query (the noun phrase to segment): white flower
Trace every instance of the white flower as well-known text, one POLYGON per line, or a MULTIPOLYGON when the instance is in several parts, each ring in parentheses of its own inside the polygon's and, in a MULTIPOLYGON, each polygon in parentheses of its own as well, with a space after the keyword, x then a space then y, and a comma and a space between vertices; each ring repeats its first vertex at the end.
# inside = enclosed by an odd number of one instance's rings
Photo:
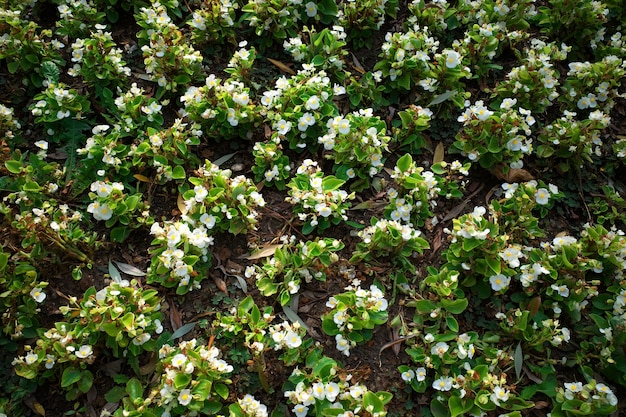
POLYGON ((313 2, 308 2, 305 6, 305 11, 308 17, 315 17, 317 14, 317 7, 315 3, 313 2))
POLYGON ((338 395, 340 391, 339 386, 336 382, 330 382, 325 385, 325 393, 326 399, 332 402, 334 402, 338 395))
POLYGON ((318 96, 316 95, 312 95, 305 103, 305 108, 308 110, 316 110, 318 109, 320 105, 320 101, 318 96))
POLYGON ((25 358, 25 361, 27 365, 31 365, 35 363, 38 359, 38 355, 36 353, 32 352, 31 352, 27 354, 25 358))
POLYGON ((319 203, 315 205, 315 209, 317 212, 319 216, 326 217, 324 218, 329 217, 332 213, 332 211, 328 205, 324 203, 319 203))
POLYGON ((49 354, 46 357, 45 364, 45 368, 48 369, 52 369, 54 366, 56 361, 54 356, 49 354))
POLYGON ((36 301, 36 302, 41 303, 45 300, 46 296, 46 295, 40 287, 34 287, 30 292, 31 297, 36 301))
POLYGON ((503 251, 498 254, 504 261, 506 261, 511 268, 516 268, 520 266, 520 261, 519 259, 523 256, 522 252, 518 249, 514 247, 508 247, 503 251))
POLYGON ((337 350, 343 353, 344 355, 349 356, 350 354, 349 350, 350 348, 350 342, 346 339, 345 339, 341 333, 340 333, 335 336, 336 342, 336 346, 337 350))
POLYGON ((415 379, 415 372, 411 369, 409 369, 401 374, 402 379, 406 382, 410 382, 414 377, 415 379))
POLYGON ((449 350, 449 346, 447 343, 443 342, 438 342, 436 345, 431 348, 431 353, 432 355, 436 355, 442 358, 445 353, 449 350))
POLYGON ((310 113, 306 111, 298 120, 298 129, 303 132, 307 130, 309 126, 311 126, 315 124, 315 120, 314 116, 310 113))
POLYGON ((509 397, 509 391, 504 389, 503 388, 499 386, 495 386, 491 395, 490 396, 490 400, 491 398, 492 402, 499 406, 500 402, 504 402, 508 401, 509 397))
POLYGON ((317 399, 321 401, 323 401, 325 398, 326 393, 324 385, 322 382, 317 382, 312 385, 312 395, 317 399))
POLYGON ((540 188, 536 190, 534 197, 537 204, 544 205, 548 204, 550 197, 550 193, 547 189, 543 188, 540 188))
POLYGON ((457 51, 451 50, 447 50, 443 52, 446 54, 446 67, 449 68, 456 68, 460 63, 460 56, 457 51))
POLYGON ((451 390, 453 382, 453 378, 451 377, 443 377, 433 381, 432 387, 435 389, 439 391, 447 391, 451 390))
POLYGON ((97 202, 93 202, 88 206, 87 211, 93 214, 93 217, 97 220, 107 221, 111 218, 113 213, 108 204, 101 204, 97 202))
POLYGON ((416 369, 415 374, 417 381, 419 381, 420 382, 425 380, 426 376, 426 370, 424 367, 420 367, 416 369))
POLYGON ((93 353, 92 347, 89 345, 82 345, 76 353, 75 352, 76 356, 77 357, 82 359, 87 358, 93 353))
POLYGON ((569 296, 569 289, 566 285, 562 285, 552 284, 551 287, 555 292, 556 290, 558 294, 563 297, 566 298, 569 296))
POLYGON ((178 397, 178 400, 179 404, 185 406, 189 404, 193 398, 189 389, 183 389, 180 393, 178 397))
POLYGON ((298 334, 292 331, 288 331, 285 337, 285 345, 289 348, 291 349, 299 347, 302 344, 302 340, 298 334))
POLYGON ((46 151, 44 150, 48 150, 48 142, 44 140, 40 140, 35 142, 35 146, 36 146, 40 149, 46 151))
POLYGON ((489 279, 491 286, 492 290, 497 292, 502 290, 508 288, 510 282, 510 278, 502 274, 498 274, 498 275, 491 276, 489 279))
POLYGON ((178 354, 173 357, 171 362, 172 366, 176 367, 176 368, 180 369, 183 367, 187 360, 187 358, 184 354, 180 353, 181 354, 178 354))
POLYGON ((307 415, 309 408, 306 406, 302 404, 297 404, 292 410, 296 416, 297 417, 304 417, 307 415))

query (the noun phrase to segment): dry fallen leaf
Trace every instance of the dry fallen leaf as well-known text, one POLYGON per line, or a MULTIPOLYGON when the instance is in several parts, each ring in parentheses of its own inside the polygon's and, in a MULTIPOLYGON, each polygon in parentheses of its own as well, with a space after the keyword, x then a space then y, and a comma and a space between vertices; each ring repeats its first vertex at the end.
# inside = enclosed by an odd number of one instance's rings
POLYGON ((184 198, 183 200, 182 194, 179 194, 177 200, 177 206, 180 212, 184 215, 187 213, 187 209, 185 205, 184 198))
POLYGON ((277 67, 282 71, 287 73, 291 75, 296 75, 296 72, 291 68, 285 64, 280 61, 271 58, 267 58, 267 60, 277 67))
POLYGON ((277 249, 283 246, 283 244, 271 244, 266 246, 262 249, 249 256, 243 258, 249 260, 254 260, 259 259, 273 255, 277 249))
POLYGON ((445 154, 445 148, 443 142, 439 142, 435 150, 433 160, 433 164, 437 164, 438 163, 443 162, 445 154))
POLYGON ((491 171, 498 179, 503 180, 509 183, 513 183, 526 182, 535 179, 531 173, 524 169, 509 169, 505 174, 503 171, 501 166, 497 166, 491 171))
POLYGON ((179 329, 182 325, 182 321, 180 315, 180 314, 173 300, 170 300, 169 305, 170 319, 170 323, 174 332, 179 329))
POLYGON ((34 412, 39 415, 44 416, 46 415, 46 412, 43 406, 33 397, 29 396, 23 400, 26 405, 34 412))
POLYGON ((147 177, 141 174, 134 174, 133 177, 138 180, 142 182, 149 183, 150 181, 151 180, 147 177))

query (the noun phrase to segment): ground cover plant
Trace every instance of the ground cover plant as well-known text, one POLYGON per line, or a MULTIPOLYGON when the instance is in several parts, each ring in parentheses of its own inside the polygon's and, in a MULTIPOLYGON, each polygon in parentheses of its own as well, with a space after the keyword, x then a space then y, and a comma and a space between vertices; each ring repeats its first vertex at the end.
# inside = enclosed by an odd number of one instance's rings
POLYGON ((0 11, 0 342, 0 416, 376 416, 617 416, 626 413, 626 147, 626 7, 618 0, 412 0, 162 0, 5 0, 0 11))

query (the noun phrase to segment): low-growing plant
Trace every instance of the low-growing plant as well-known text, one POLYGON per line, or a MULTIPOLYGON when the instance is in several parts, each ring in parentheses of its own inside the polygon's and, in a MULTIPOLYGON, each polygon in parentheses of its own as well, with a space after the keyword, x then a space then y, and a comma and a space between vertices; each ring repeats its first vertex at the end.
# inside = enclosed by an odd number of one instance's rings
POLYGON ((347 181, 333 176, 326 176, 313 160, 307 159, 296 171, 295 175, 287 185, 289 189, 286 200, 292 204, 299 220, 304 223, 303 231, 306 235, 316 229, 322 231, 349 219, 346 212, 351 205, 350 200, 354 200, 355 192, 349 194, 344 190, 340 189, 347 181))
POLYGON ((191 412, 201 413, 205 415, 215 415, 224 407, 223 401, 229 397, 229 391, 228 384, 232 383, 228 376, 233 371, 233 367, 220 357, 220 350, 211 344, 205 344, 195 339, 187 341, 183 341, 175 346, 164 344, 159 350, 159 359, 156 370, 158 377, 156 384, 149 385, 149 395, 144 396, 145 388, 140 381, 135 378, 128 380, 126 390, 128 396, 123 399, 123 407, 118 409, 114 415, 119 417, 124 416, 132 417, 166 415, 177 416, 184 416, 191 412))
POLYGON ((80 38, 73 42, 71 46, 71 61, 75 64, 68 70, 68 74, 73 77, 81 77, 87 83, 92 86, 102 87, 124 85, 127 79, 131 74, 131 70, 123 59, 121 49, 117 47, 110 32, 105 32, 106 26, 97 24, 88 38, 80 38))
POLYGON ((141 28, 137 35, 144 59, 145 71, 149 79, 156 82, 159 86, 157 97, 163 96, 167 92, 176 92, 178 88, 200 78, 202 74, 202 64, 203 58, 199 51, 194 50, 193 44, 188 42, 187 38, 171 19, 165 6, 158 2, 154 2, 150 7, 142 7, 135 16, 137 23, 141 28))
POLYGON ((520 107, 515 108, 518 99, 504 99, 497 109, 490 110, 481 99, 472 105, 468 102, 464 111, 457 119, 464 125, 458 133, 453 147, 473 162, 477 161, 482 167, 490 169, 498 165, 502 166, 505 172, 512 168, 522 168, 524 156, 532 153, 532 127, 536 121, 530 110, 520 107))
POLYGON ((351 189, 359 190, 368 187, 371 179, 383 169, 385 159, 384 152, 389 150, 388 146, 391 139, 387 134, 386 124, 378 117, 373 116, 373 109, 362 109, 344 116, 337 116, 327 122, 328 131, 317 140, 325 148, 325 157, 334 161, 333 169, 339 178, 346 180, 354 179, 351 189))
POLYGON ((262 106, 261 112, 280 136, 281 140, 287 140, 290 148, 302 151, 307 148, 312 151, 318 149, 318 138, 324 135, 327 122, 339 115, 339 111, 333 99, 346 93, 345 87, 332 83, 325 71, 315 71, 313 64, 304 64, 302 70, 295 75, 288 78, 283 76, 276 81, 274 89, 264 91, 260 101, 262 106))
POLYGON ((278 299, 281 305, 287 305, 293 295, 298 293, 303 283, 309 283, 314 279, 320 281, 325 281, 330 265, 340 260, 336 252, 344 248, 344 244, 339 240, 328 238, 318 238, 312 241, 296 242, 294 237, 276 249, 275 253, 271 258, 264 260, 263 265, 250 266, 246 270, 246 276, 256 280, 256 285, 264 296, 278 295, 278 299))
POLYGON ((344 288, 345 292, 331 296, 326 304, 331 310, 322 316, 322 328, 326 334, 335 338, 337 350, 346 356, 350 356, 350 349, 360 343, 366 342, 372 339, 374 328, 387 322, 388 318, 388 302, 380 288, 372 284, 368 290, 362 289, 359 280, 354 280, 348 287, 344 288))
POLYGON ((45 77, 42 73, 41 68, 42 63, 49 62, 58 65, 64 65, 61 50, 65 45, 61 42, 52 38, 53 33, 51 29, 43 29, 35 22, 22 16, 23 10, 3 8, 0 14, 0 24, 3 34, 0 44, 0 58, 6 61, 8 73, 22 76, 25 83, 37 87, 41 87, 45 77))
POLYGON ((249 0, 242 7, 243 19, 254 31, 260 41, 263 48, 270 46, 275 40, 282 41, 288 37, 292 38, 296 36, 299 23, 320 22, 325 25, 330 24, 337 14, 338 9, 334 0, 325 0, 317 2, 310 1, 305 3, 304 1, 276 0, 265 1, 255 0, 249 0))
POLYGON ((302 34, 284 41, 283 46, 284 50, 290 54, 296 62, 301 62, 307 64, 311 64, 319 70, 324 70, 335 77, 339 81, 343 81, 345 74, 345 59, 349 52, 344 49, 347 44, 345 40, 348 35, 342 26, 333 26, 332 29, 325 28, 318 32, 314 27, 310 28, 304 26, 302 34))
POLYGON ((201 2, 200 7, 192 13, 186 23, 191 29, 191 38, 197 45, 204 46, 211 49, 217 49, 219 44, 236 44, 236 35, 239 24, 236 20, 236 12, 239 7, 238 2, 227 1, 217 1, 201 2))
POLYGON ((228 79, 223 82, 212 73, 206 78, 204 87, 190 87, 180 99, 184 104, 184 115, 188 118, 202 126, 206 133, 217 141, 224 139, 242 138, 249 139, 253 131, 260 123, 260 118, 257 105, 250 94, 250 89, 241 82, 234 79, 228 79))
POLYGON ((387 259, 399 266, 404 270, 412 272, 416 271, 415 266, 411 260, 415 254, 421 254, 424 250, 429 248, 429 244, 422 236, 420 231, 415 229, 411 223, 403 224, 398 221, 392 220, 372 218, 371 225, 356 233, 363 240, 357 246, 351 257, 351 262, 366 261, 370 263, 375 263, 379 259, 387 259))
POLYGON ((28 348, 25 355, 17 357, 14 361, 16 373, 24 378, 31 379, 38 378, 44 380, 58 377, 69 401, 90 390, 95 378, 89 367, 95 360, 100 349, 107 348, 118 358, 127 357, 138 374, 139 370, 137 358, 143 351, 157 351, 157 344, 153 336, 159 334, 163 329, 161 323, 161 301, 156 290, 141 289, 135 281, 119 280, 98 291, 93 287, 86 291, 82 301, 71 297, 69 305, 60 308, 66 320, 57 323, 48 330, 41 329, 36 345, 28 348))
POLYGON ((48 286, 48 282, 40 280, 36 268, 24 260, 12 260, 9 254, 0 249, 0 292, 3 296, 0 300, 3 312, 0 321, 2 328, 2 333, 12 339, 31 338, 36 336, 36 331, 39 325, 38 315, 40 311, 39 304, 43 303, 47 295, 44 289, 48 286))
POLYGON ((398 0, 357 0, 341 3, 337 17, 339 24, 345 28, 348 35, 348 40, 357 48, 364 46, 371 47, 371 37, 374 31, 379 30, 385 22, 387 16, 395 18, 398 11, 398 0))
POLYGON ((149 203, 142 201, 142 194, 138 193, 130 195, 124 193, 124 184, 117 182, 102 181, 100 180, 92 183, 90 189, 89 198, 92 201, 87 208, 87 212, 91 213, 96 221, 105 221, 106 228, 112 228, 111 233, 111 239, 116 242, 120 242, 126 239, 130 235, 132 228, 138 228, 142 226, 150 226, 154 221, 149 212, 149 203), (117 223, 121 225, 117 227, 112 227, 117 223))
POLYGON ((372 392, 362 383, 351 381, 355 378, 350 374, 344 374, 339 363, 321 353, 319 349, 313 351, 307 356, 304 367, 294 369, 285 385, 285 390, 284 394, 289 404, 293 405, 292 412, 298 417, 303 417, 309 415, 322 415, 328 413, 332 415, 343 416, 355 415, 361 412, 366 412, 374 416, 386 416, 386 405, 392 398, 392 394, 384 391, 372 392))
MULTIPOLYGON (((266 185, 274 185, 277 189, 282 190, 286 187, 285 181, 290 178, 291 167, 289 159, 282 151, 282 146, 280 142, 280 137, 279 133, 274 133, 268 141, 255 143, 253 150, 253 154, 255 161, 252 171, 255 175, 255 180, 258 181, 264 180, 266 185)), ((277 125, 275 129, 281 129, 277 125)))
POLYGON ((443 333, 426 333, 412 339, 412 345, 406 350, 412 360, 418 367, 403 365, 398 368, 404 381, 415 391, 422 393, 431 388, 436 391, 430 403, 430 409, 433 415, 444 416, 479 415, 497 410, 506 410, 508 416, 521 416, 518 410, 533 407, 533 403, 523 399, 514 392, 514 384, 508 380, 507 375, 504 371, 510 364, 511 358, 508 353, 492 347, 480 340, 478 334, 474 332, 460 334, 452 332, 443 333))

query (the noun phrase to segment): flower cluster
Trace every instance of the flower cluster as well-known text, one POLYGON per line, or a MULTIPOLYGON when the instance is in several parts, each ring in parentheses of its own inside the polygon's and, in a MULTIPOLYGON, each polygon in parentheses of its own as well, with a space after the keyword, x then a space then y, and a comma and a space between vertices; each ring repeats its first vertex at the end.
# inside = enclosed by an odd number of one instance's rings
POLYGON ((14 109, 6 106, 0 103, 0 137, 6 139, 11 140, 15 139, 15 134, 19 132, 21 125, 19 121, 14 117, 14 109))
POLYGON ((233 79, 228 79, 223 82, 212 73, 205 80, 205 85, 200 87, 191 86, 180 99, 184 104, 182 114, 202 126, 208 135, 217 139, 224 138, 228 139, 237 137, 248 138, 254 128, 258 124, 260 116, 255 103, 250 94, 250 89, 241 82, 233 79))
POLYGON ((334 176, 324 176, 323 172, 314 161, 307 159, 296 169, 296 174, 287 185, 289 189, 286 200, 295 206, 294 210, 300 221, 304 222, 303 231, 306 235, 316 229, 323 230, 329 228, 332 224, 336 225, 347 220, 347 210, 351 205, 350 200, 354 199, 355 195, 339 188, 345 184, 345 181, 334 176))
POLYGON ((478 161, 484 168, 491 168, 498 164, 502 164, 507 168, 523 168, 523 156, 532 153, 532 127, 536 122, 530 110, 517 106, 517 99, 504 99, 497 110, 491 110, 480 100, 472 104, 466 101, 466 108, 457 120, 463 124, 463 128, 457 134, 454 147, 472 161, 478 161))
POLYGON ((336 76, 340 81, 345 76, 343 72, 345 64, 344 60, 348 53, 345 49, 347 34, 342 26, 333 26, 331 29, 325 28, 318 32, 313 28, 304 27, 304 34, 300 34, 296 37, 284 41, 283 46, 285 51, 291 55, 295 61, 313 65, 317 68, 325 71, 336 76))
POLYGON ((157 82, 160 89, 158 94, 162 95, 167 91, 176 91, 179 85, 184 85, 201 76, 203 56, 193 48, 193 44, 189 42, 183 33, 173 22, 169 15, 165 6, 158 2, 153 2, 151 7, 142 7, 136 16, 137 24, 142 28, 137 35, 144 59, 145 71, 150 80, 157 82))
MULTIPOLYGON (((164 183, 174 180, 184 180, 186 176, 186 168, 196 165, 200 162, 193 147, 200 145, 200 139, 203 133, 198 123, 183 123, 181 119, 176 119, 170 127, 158 129, 147 127, 144 132, 130 148, 129 154, 132 158, 132 165, 141 171, 147 166, 154 170, 154 180, 158 183, 164 183)), ((157 103, 143 108, 141 110, 148 114, 151 106, 156 112, 157 103)))
POLYGON ((530 109, 537 114, 542 113, 560 96, 557 89, 559 82, 559 73, 555 68, 555 62, 564 60, 571 48, 564 44, 546 43, 533 37, 530 42, 530 47, 523 50, 525 55, 521 60, 521 65, 513 68, 507 75, 507 79, 499 83, 495 88, 495 93, 501 98, 515 98, 519 107, 530 109))
POLYGON ((144 403, 160 415, 182 415, 190 409, 202 413, 212 413, 208 410, 214 410, 216 401, 221 409, 220 401, 225 400, 229 395, 229 390, 227 386, 231 382, 227 375, 233 372, 233 366, 220 358, 220 351, 216 346, 206 345, 194 339, 181 342, 177 346, 163 345, 159 351, 159 360, 157 370, 160 375, 158 385, 150 391, 149 396, 144 403))
POLYGON ((238 2, 229 0, 224 0, 219 2, 211 2, 201 3, 201 7, 193 12, 186 23, 191 29, 191 40, 195 42, 199 45, 205 45, 208 47, 215 47, 216 44, 221 44, 228 43, 235 44, 237 24, 235 20, 235 14, 239 6, 238 2))
POLYGON ((61 126, 63 126, 65 121, 81 120, 89 115, 90 107, 90 102, 75 89, 66 89, 67 86, 61 83, 57 84, 50 83, 42 93, 36 95, 33 103, 29 108, 37 123, 43 123, 45 129, 49 136, 57 141, 63 136, 54 133, 61 133, 61 126))
POLYGON ((411 223, 402 224, 401 222, 393 220, 371 218, 371 225, 359 231, 358 235, 363 241, 358 243, 356 249, 352 255, 351 262, 355 262, 363 260, 370 262, 375 262, 379 258, 388 259, 409 271, 415 272, 415 268, 410 259, 416 254, 420 254, 429 247, 428 243, 422 236, 421 232, 415 229, 411 223))
POLYGON ((609 125, 611 118, 600 110, 592 111, 587 118, 577 117, 577 113, 564 110, 563 116, 544 126, 536 139, 542 144, 537 147, 537 155, 543 158, 547 158, 552 156, 572 160, 568 163, 581 165, 583 161, 591 161, 591 156, 603 156, 603 142, 600 135, 609 125))
POLYGON ((509 355, 503 351, 488 347, 478 348, 482 344, 476 332, 458 334, 453 338, 439 334, 428 333, 420 336, 420 341, 406 350, 418 367, 403 365, 398 368, 404 381, 417 392, 425 392, 429 387, 438 392, 431 401, 431 408, 443 407, 456 414, 482 415, 497 408, 505 410, 518 410, 532 407, 534 404, 517 397, 508 385, 506 375, 501 369, 510 361, 509 355))
POLYGON ((577 413, 581 415, 586 415, 607 416, 613 414, 617 408, 618 399, 610 387, 603 383, 599 383, 594 379, 589 379, 587 384, 577 381, 565 382, 562 387, 556 387, 556 403, 553 412, 562 412, 566 410, 572 414, 577 413))
POLYGON ((133 82, 128 90, 123 90, 118 87, 117 91, 118 95, 114 100, 117 112, 115 115, 116 123, 114 130, 120 130, 125 134, 133 134, 145 128, 150 127, 159 128, 163 123, 162 108, 170 102, 167 100, 160 101, 153 97, 150 97, 143 88, 139 87, 133 82))
POLYGON ((599 109, 608 114, 615 105, 615 99, 623 96, 618 89, 619 84, 615 81, 622 78, 626 73, 623 58, 613 55, 608 55, 599 61, 593 62, 570 62, 568 65, 567 77, 563 86, 565 93, 563 99, 575 104, 579 110, 589 109, 591 111, 599 109))
POLYGON ((231 177, 231 170, 222 170, 208 161, 204 166, 199 168, 196 172, 198 176, 190 178, 189 182, 193 188, 185 184, 186 191, 181 195, 181 208, 183 215, 180 220, 166 222, 162 225, 156 222, 152 225, 151 234, 155 236, 153 244, 157 245, 151 252, 153 256, 148 273, 148 282, 158 282, 167 287, 177 287, 178 294, 183 294, 194 289, 200 288, 200 281, 206 277, 211 262, 210 246, 212 246, 214 229, 228 231, 234 234, 241 233, 254 228, 258 214, 255 209, 265 204, 262 195, 258 193, 253 183, 244 176, 231 177))
POLYGON ((110 32, 105 32, 106 26, 102 25, 96 25, 89 38, 80 38, 73 42, 71 46, 71 61, 74 65, 68 70, 68 74, 73 77, 81 76, 89 85, 99 85, 104 86, 109 85, 124 84, 125 80, 131 75, 131 71, 122 58, 122 50, 117 47, 110 32))
POLYGON ((328 410, 339 417, 347 417, 357 415, 362 412, 366 412, 373 416, 380 417, 386 415, 385 405, 391 400, 392 396, 389 392, 372 392, 362 383, 352 382, 353 376, 349 374, 342 377, 338 374, 339 365, 332 359, 314 350, 307 359, 307 364, 313 365, 304 369, 295 368, 287 381, 284 395, 289 403, 293 405, 292 412, 298 417, 303 417, 309 415, 314 415, 315 410, 320 410, 324 412, 328 410))
POLYGON ((252 170, 255 175, 255 179, 258 181, 264 180, 266 184, 271 184, 276 186, 280 191, 286 187, 285 181, 289 178, 291 170, 289 158, 283 154, 279 134, 274 134, 267 142, 257 142, 253 147, 253 155, 255 159, 255 163, 252 170))
POLYGON ((5 296, 0 299, 0 307, 3 312, 0 318, 1 331, 11 339, 19 339, 23 337, 35 337, 38 324, 36 317, 40 311, 39 305, 44 302, 47 296, 45 289, 49 283, 45 281, 40 281, 36 269, 31 265, 23 260, 11 259, 8 253, 0 250, 0 290, 5 296))
POLYGON ((371 45, 370 37, 373 31, 379 30, 384 23, 386 15, 396 17, 398 9, 398 0, 368 0, 366 1, 361 1, 343 2, 337 15, 337 19, 340 25, 346 28, 349 35, 349 40, 357 47, 364 45, 371 45))
POLYGON ((137 356, 146 351, 156 351, 157 345, 152 336, 163 331, 161 323, 161 301, 155 289, 141 289, 136 281, 119 280, 98 291, 93 287, 86 291, 82 300, 70 299, 71 305, 59 308, 66 319, 58 323, 41 335, 36 344, 25 357, 15 358, 16 373, 25 378, 32 379, 37 377, 46 379, 56 375, 62 375, 62 385, 68 392, 68 399, 74 398, 81 393, 86 393, 91 387, 94 377, 87 368, 95 360, 98 347, 106 345, 116 357, 137 356))
POLYGON ((297 74, 288 78, 283 76, 276 81, 274 89, 263 92, 263 96, 260 101, 262 106, 261 111, 269 122, 274 130, 273 134, 279 136, 283 140, 288 140, 290 149, 302 149, 306 148, 317 149, 319 139, 325 132, 324 128, 329 119, 334 118, 340 114, 337 107, 333 102, 333 98, 338 97, 345 94, 345 88, 337 84, 332 84, 325 71, 317 72, 312 64, 305 64, 297 74))
POLYGON ((302 283, 309 283, 314 279, 320 281, 325 281, 327 268, 339 260, 337 252, 345 247, 341 241, 329 238, 317 238, 313 241, 299 242, 295 243, 295 236, 276 250, 273 256, 263 262, 262 266, 251 266, 246 269, 246 277, 255 279, 260 292, 266 296, 277 294, 281 305, 286 305, 294 294, 298 293, 302 283))
POLYGON ((350 356, 350 349, 360 343, 370 340, 373 335, 372 330, 378 325, 384 324, 388 318, 387 308, 388 304, 381 289, 375 285, 371 285, 369 290, 360 288, 361 281, 355 278, 351 284, 345 288, 346 292, 331 296, 326 304, 331 310, 322 316, 322 327, 325 333, 335 337, 337 350, 346 356, 350 356))
POLYGON ((376 175, 382 170, 384 162, 383 152, 388 151, 388 144, 391 139, 386 133, 386 124, 378 117, 373 116, 373 109, 362 109, 343 116, 337 116, 328 120, 327 125, 328 131, 322 136, 318 138, 318 142, 323 146, 326 153, 326 158, 334 160, 334 168, 339 178, 345 179, 358 178, 368 185, 368 178, 376 175))
POLYGON ((67 0, 59 3, 57 10, 59 14, 59 18, 56 22, 56 32, 60 35, 79 38, 88 34, 93 27, 100 25, 105 21, 106 14, 102 11, 92 2, 77 0, 67 0))
POLYGON ((337 6, 334 0, 324 0, 317 2, 310 1, 276 0, 249 0, 242 8, 244 21, 248 23, 254 30, 257 36, 261 37, 262 46, 270 46, 274 40, 283 40, 289 37, 295 37, 300 22, 305 23, 310 20, 314 22, 320 22, 327 25, 331 23, 333 18, 337 13, 337 6))
MULTIPOLYGON (((95 220, 106 222, 107 227, 111 227, 118 222, 123 229, 140 227, 143 225, 151 225, 154 221, 150 216, 148 203, 143 201, 140 193, 130 195, 124 194, 124 187, 123 183, 98 180, 91 184, 89 196, 91 202, 87 208, 87 212, 92 214, 95 220)), ((130 230, 123 232, 124 238, 129 236, 130 230)), ((119 242, 120 239, 113 239, 119 242)), ((122 232, 119 229, 117 233, 122 232)))
MULTIPOLYGON (((384 209, 385 218, 402 223, 410 223, 414 225, 423 226, 428 218, 433 216, 432 210, 437 206, 436 198, 439 194, 448 198, 460 198, 463 193, 459 190, 465 186, 464 177, 468 175, 469 163, 463 165, 458 160, 449 164, 444 161, 434 164, 429 171, 417 166, 410 154, 406 154, 398 160, 391 175, 395 184, 386 192, 390 202, 384 209)), ((433 222, 437 221, 433 218, 433 222)))

